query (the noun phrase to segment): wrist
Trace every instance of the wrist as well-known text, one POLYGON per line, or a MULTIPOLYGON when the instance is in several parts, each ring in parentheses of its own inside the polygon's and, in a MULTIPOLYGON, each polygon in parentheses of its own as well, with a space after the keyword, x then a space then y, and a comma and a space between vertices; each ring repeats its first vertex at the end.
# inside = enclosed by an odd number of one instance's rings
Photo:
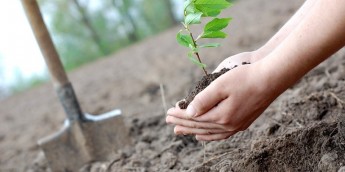
POLYGON ((253 63, 259 61, 264 58, 265 58, 265 56, 269 53, 265 53, 261 48, 256 50, 255 50, 249 53, 251 53, 251 62, 253 63))
POLYGON ((275 60, 269 55, 256 63, 260 66, 259 67, 260 75, 262 75, 261 79, 265 82, 263 82, 263 87, 267 90, 269 90, 271 94, 273 94, 277 97, 289 88, 294 82, 294 78, 291 78, 284 68, 283 66, 285 65, 278 63, 280 62, 275 60))

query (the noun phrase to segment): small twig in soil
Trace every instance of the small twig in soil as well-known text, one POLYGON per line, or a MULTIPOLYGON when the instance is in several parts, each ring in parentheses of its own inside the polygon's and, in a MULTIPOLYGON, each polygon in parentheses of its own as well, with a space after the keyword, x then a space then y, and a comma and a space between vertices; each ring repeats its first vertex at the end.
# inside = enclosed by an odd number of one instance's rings
POLYGON ((307 95, 307 99, 309 99, 314 96, 322 96, 324 97, 328 95, 329 96, 334 97, 332 98, 336 99, 337 103, 339 104, 340 108, 343 108, 345 104, 345 101, 341 99, 334 93, 330 91, 324 91, 326 92, 319 93, 315 93, 308 96, 307 95))
POLYGON ((206 147, 207 149, 206 145, 206 141, 202 141, 202 143, 204 151, 203 162, 207 161, 206 160, 206 147))
POLYGON ((231 153, 229 152, 224 153, 222 154, 209 159, 208 160, 203 162, 203 164, 206 164, 212 161, 217 159, 222 158, 222 157, 227 155, 231 153))
POLYGON ((304 128, 305 126, 297 121, 298 120, 295 120, 296 124, 300 127, 298 128, 304 128))
POLYGON ((330 92, 325 92, 327 93, 332 97, 336 99, 341 108, 343 108, 345 104, 345 101, 341 99, 334 93, 329 91, 330 92))
MULTIPOLYGON (((270 119, 272 123, 285 127, 286 127, 286 125, 271 117, 268 117, 269 121, 270 119)), ((286 113, 285 112, 285 114, 286 114, 286 113)))
POLYGON ((178 141, 174 142, 162 149, 162 150, 152 157, 152 159, 153 159, 159 156, 160 155, 174 146, 177 146, 183 143, 182 142, 181 140, 178 141))
POLYGON ((165 96, 165 93, 163 84, 161 82, 160 87, 161 95, 163 106, 164 112, 167 112, 167 108, 165 96))
POLYGON ((330 78, 331 76, 330 71, 329 73, 329 69, 325 69, 325 71, 324 71, 327 77, 330 78))
POLYGON ((117 162, 121 160, 121 158, 116 158, 118 159, 115 159, 111 162, 109 164, 106 169, 106 172, 111 172, 111 167, 117 162))
POLYGON ((229 160, 225 161, 220 161, 215 164, 214 167, 221 167, 219 168, 226 166, 232 166, 232 161, 227 161, 229 160))
POLYGON ((185 154, 187 154, 187 155, 191 153, 192 152, 196 151, 200 151, 200 148, 196 147, 197 148, 191 148, 187 150, 186 150, 185 154))

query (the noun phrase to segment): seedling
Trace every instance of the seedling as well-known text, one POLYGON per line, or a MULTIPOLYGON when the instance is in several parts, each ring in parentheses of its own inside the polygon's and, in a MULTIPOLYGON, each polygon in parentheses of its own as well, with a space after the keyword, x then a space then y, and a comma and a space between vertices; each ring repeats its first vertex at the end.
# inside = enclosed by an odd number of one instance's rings
MULTIPOLYGON (((179 31, 176 38, 178 43, 183 46, 190 48, 188 55, 189 60, 198 66, 202 69, 206 77, 208 76, 206 69, 206 65, 202 61, 199 53, 199 49, 202 48, 218 47, 221 45, 218 43, 214 43, 200 44, 197 42, 201 39, 212 38, 226 38, 227 34, 222 31, 228 26, 228 25, 232 18, 217 18, 221 11, 231 6, 231 4, 225 0, 186 0, 184 4, 184 21, 182 22, 184 29, 179 31), (196 24, 201 24, 201 19, 207 17, 211 18, 211 21, 205 24, 204 28, 202 33, 195 38, 191 30, 190 26, 196 24)), ((180 108, 184 109, 188 106, 189 102, 193 99, 195 95, 192 90, 192 93, 187 96, 187 98, 179 103, 180 108)), ((204 149, 204 162, 206 162, 206 143, 202 142, 204 149)))
POLYGON ((202 61, 200 56, 199 51, 202 48, 218 47, 221 45, 218 43, 214 43, 200 44, 197 42, 201 39, 212 38, 226 38, 227 34, 222 31, 225 27, 226 28, 231 20, 231 18, 217 18, 221 11, 231 6, 231 4, 225 0, 186 0, 184 4, 184 21, 182 22, 184 29, 179 31, 176 38, 178 43, 183 46, 190 48, 188 55, 189 60, 201 68, 207 76, 206 65, 202 61), (207 17, 213 19, 204 26, 203 32, 196 37, 194 37, 190 27, 191 25, 200 24, 202 19, 207 17))

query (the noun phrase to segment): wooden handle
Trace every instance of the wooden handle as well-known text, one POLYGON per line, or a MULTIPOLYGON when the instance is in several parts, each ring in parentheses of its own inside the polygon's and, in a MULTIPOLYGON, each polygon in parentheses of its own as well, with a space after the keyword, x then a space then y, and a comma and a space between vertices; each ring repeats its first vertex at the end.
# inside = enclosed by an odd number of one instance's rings
POLYGON ((49 70, 54 86, 59 87, 60 87, 68 83, 69 83, 68 78, 65 72, 62 64, 59 58, 59 56, 55 48, 49 33, 46 26, 44 22, 36 0, 21 0, 23 6, 32 29, 39 46, 49 70))

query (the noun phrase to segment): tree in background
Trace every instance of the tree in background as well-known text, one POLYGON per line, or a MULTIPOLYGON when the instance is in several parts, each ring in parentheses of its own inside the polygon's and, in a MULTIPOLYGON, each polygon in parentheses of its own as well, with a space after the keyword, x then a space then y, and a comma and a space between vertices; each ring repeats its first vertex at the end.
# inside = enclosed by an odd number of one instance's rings
POLYGON ((79 13, 79 20, 84 27, 89 31, 91 38, 102 54, 105 55, 109 54, 109 50, 104 46, 102 45, 102 41, 99 35, 96 30, 96 29, 91 22, 91 19, 88 13, 87 12, 87 7, 83 6, 78 0, 72 0, 73 3, 75 7, 79 13))
POLYGON ((161 2, 164 2, 166 6, 169 18, 173 25, 174 24, 178 24, 179 22, 175 16, 174 7, 172 2, 170 1, 172 0, 164 0, 161 2))
POLYGON ((174 15, 173 4, 168 0, 161 1, 153 0, 105 0, 101 1, 93 0, 61 0, 57 1, 39 0, 45 19, 52 34, 53 39, 58 51, 67 70, 70 70, 78 66, 101 57, 108 55, 113 52, 128 45, 141 40, 146 37, 164 30, 170 27, 178 22, 174 15))
POLYGON ((136 32, 138 29, 136 20, 132 15, 130 12, 130 11, 133 6, 133 0, 112 0, 112 4, 114 5, 115 10, 119 11, 120 15, 119 18, 121 18, 121 25, 125 26, 126 29, 127 27, 126 35, 130 42, 136 42, 140 39, 137 33, 136 32))
POLYGON ((94 57, 99 56, 103 54, 103 52, 99 50, 99 45, 93 40, 89 29, 83 25, 81 21, 82 17, 81 17, 80 13, 72 0, 57 1, 41 0, 40 2, 45 19, 52 34, 53 39, 57 49, 67 70, 70 70, 87 61, 90 61, 94 59, 94 57))
POLYGON ((153 0, 142 0, 140 9, 143 15, 145 23, 149 25, 154 31, 155 32, 159 32, 164 30, 170 27, 175 24, 177 24, 176 19, 173 14, 172 10, 173 7, 170 1, 167 4, 168 0, 161 1, 153 0))

